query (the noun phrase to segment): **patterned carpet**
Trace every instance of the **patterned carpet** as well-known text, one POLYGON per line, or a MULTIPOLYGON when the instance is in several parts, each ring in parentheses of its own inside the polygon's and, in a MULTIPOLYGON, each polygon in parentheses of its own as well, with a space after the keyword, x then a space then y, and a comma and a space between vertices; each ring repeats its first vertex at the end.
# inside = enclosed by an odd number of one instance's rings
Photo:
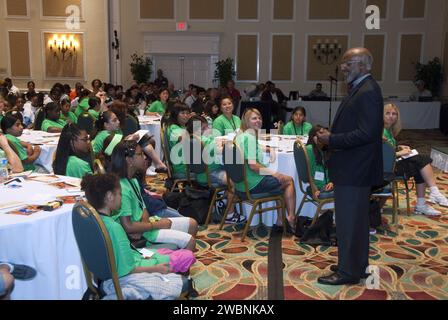
MULTIPOLYGON (((400 228, 397 235, 387 224, 376 235, 371 236, 370 255, 370 263, 380 268, 380 286, 378 290, 368 290, 364 284, 353 286, 325 286, 317 284, 317 278, 330 273, 329 266, 337 262, 337 247, 314 247, 300 244, 295 238, 283 236, 282 243, 284 291, 285 300, 425 300, 448 300, 448 208, 435 207, 443 212, 442 217, 434 218, 414 215, 406 216, 404 209, 399 217, 400 228)), ((268 254, 269 230, 263 226, 253 228, 243 244, 239 239, 243 226, 227 226, 221 232, 216 225, 210 225, 207 231, 202 228, 198 236, 198 250, 196 254, 198 261, 192 268, 191 273, 200 296, 197 300, 266 300, 268 296, 268 254)), ((422 153, 430 154, 430 145, 448 146, 448 139, 437 131, 411 131, 402 133, 399 141, 404 144, 412 140, 412 145, 422 153)), ((439 189, 448 196, 448 174, 436 172, 439 189)), ((388 203, 383 216, 388 222, 391 212, 390 203, 388 203)), ((400 209, 405 208, 405 198, 402 194, 400 198, 400 209)), ((160 185, 161 176, 150 182, 160 185)), ((415 203, 414 191, 411 196, 413 207, 415 203)))

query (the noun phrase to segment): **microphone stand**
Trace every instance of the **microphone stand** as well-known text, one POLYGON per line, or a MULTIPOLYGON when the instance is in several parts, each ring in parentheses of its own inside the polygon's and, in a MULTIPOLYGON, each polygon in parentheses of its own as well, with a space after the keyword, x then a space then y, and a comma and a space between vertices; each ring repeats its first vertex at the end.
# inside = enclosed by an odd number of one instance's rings
POLYGON ((333 93, 333 81, 335 84, 335 90, 334 101, 337 101, 338 83, 338 73, 339 69, 337 66, 335 72, 336 77, 334 77, 330 76, 330 97, 329 116, 329 128, 331 127, 332 119, 332 111, 333 93))

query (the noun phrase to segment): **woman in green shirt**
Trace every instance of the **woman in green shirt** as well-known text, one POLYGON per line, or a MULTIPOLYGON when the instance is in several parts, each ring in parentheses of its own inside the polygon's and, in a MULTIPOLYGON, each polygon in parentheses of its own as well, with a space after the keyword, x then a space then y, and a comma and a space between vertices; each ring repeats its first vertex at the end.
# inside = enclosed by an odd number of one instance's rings
MULTIPOLYGON (((265 151, 258 141, 258 133, 262 126, 262 117, 259 111, 254 108, 249 108, 245 110, 241 123, 241 131, 236 138, 236 143, 243 153, 244 159, 248 162, 246 171, 248 186, 251 193, 258 194, 269 192, 283 193, 286 205, 287 213, 287 219, 292 230, 294 230, 295 220, 296 195, 294 182, 292 177, 275 172, 267 168, 267 164, 263 163, 263 151, 272 152, 271 148, 267 147, 265 151)), ((235 184, 237 192, 244 193, 245 191, 244 182, 235 184)), ((281 217, 279 214, 277 224, 278 226, 282 225, 281 217)))
POLYGON ((183 135, 187 134, 185 127, 187 123, 191 116, 191 112, 189 107, 185 104, 181 103, 175 103, 171 111, 170 115, 167 121, 166 126, 166 133, 168 140, 168 147, 170 154, 170 160, 172 164, 174 174, 186 174, 186 169, 182 152, 182 146, 180 142, 183 135))
POLYGON ((92 142, 92 146, 95 156, 103 150, 103 145, 104 141, 109 135, 114 134, 121 134, 122 136, 122 131, 120 127, 120 122, 118 118, 114 112, 110 111, 106 111, 101 114, 96 124, 97 130, 97 134, 92 142))
POLYGON ((230 133, 236 133, 239 129, 241 125, 241 119, 237 116, 233 114, 234 107, 233 100, 230 96, 224 96, 220 102, 220 106, 222 114, 213 121, 213 129, 217 130, 221 136, 226 135, 230 133))
POLYGON ((41 130, 46 132, 53 133, 61 133, 63 128, 67 125, 66 121, 60 119, 61 115, 61 109, 60 107, 57 103, 53 102, 49 102, 45 107, 45 119, 42 124, 41 126, 41 130))
POLYGON ((306 121, 306 111, 304 107, 299 106, 294 109, 290 120, 283 129, 283 135, 298 136, 307 136, 312 128, 312 125, 306 121))
POLYGON ((428 201, 443 206, 448 207, 448 199, 441 193, 436 184, 431 164, 432 160, 430 157, 419 154, 406 159, 402 158, 411 154, 412 150, 409 146, 397 145, 396 139, 401 130, 401 125, 399 108, 394 104, 387 104, 384 108, 384 129, 383 140, 388 142, 397 148, 396 156, 402 160, 397 161, 395 170, 397 174, 401 176, 405 175, 409 177, 414 177, 416 185, 417 199, 417 203, 415 209, 415 213, 431 216, 438 216, 442 213, 426 203, 425 197, 427 185, 430 190, 428 201))
POLYGON ((159 100, 156 101, 151 104, 146 110, 146 115, 153 116, 159 115, 162 116, 165 114, 167 107, 167 103, 170 94, 168 89, 162 89, 159 94, 159 100))
MULTIPOLYGON (((96 210, 100 214, 101 219, 105 226, 110 238, 115 259, 115 265, 119 279, 131 274, 140 273, 154 273, 167 274, 181 270, 174 270, 173 262, 168 255, 163 255, 153 250, 151 258, 146 258, 132 246, 123 227, 114 219, 113 213, 119 211, 122 204, 122 191, 119 179, 115 174, 108 174, 106 175, 88 175, 83 178, 81 185, 82 190, 85 191, 86 197, 88 201, 96 210)), ((179 297, 181 293, 186 291, 188 282, 184 277, 179 276, 172 279, 168 285, 177 287, 176 293, 171 296, 162 297, 168 299, 175 299, 179 297), (177 284, 170 283, 177 280, 177 284)), ((187 270, 195 260, 193 253, 189 251, 185 251, 179 264, 184 264, 187 270)), ((149 295, 154 296, 151 286, 147 286, 149 295)), ((140 288, 147 288, 143 282, 140 288)))
POLYGON ((6 115, 1 121, 1 128, 6 137, 9 142, 13 147, 22 162, 25 171, 31 170, 33 171, 36 169, 34 163, 40 155, 42 149, 38 146, 34 146, 29 143, 24 142, 19 140, 19 138, 23 132, 23 127, 22 122, 19 116, 19 113, 15 112, 6 115))
POLYGON ((77 123, 77 119, 76 115, 72 112, 70 111, 71 107, 71 104, 69 100, 67 100, 65 99, 61 101, 61 112, 60 119, 67 122, 68 123, 77 123))
POLYGON ((117 174, 120 178, 120 182, 122 193, 122 201, 120 210, 118 214, 121 223, 126 232, 130 237, 139 239, 142 235, 149 243, 171 243, 177 245, 178 247, 194 251, 196 244, 194 236, 196 235, 198 226, 195 220, 188 218, 176 218, 162 219, 157 216, 151 216, 146 208, 138 181, 135 177, 137 173, 145 172, 147 168, 146 159, 142 149, 135 141, 130 140, 120 142, 115 148, 112 154, 111 165, 108 172, 117 174))
POLYGON ((86 131, 80 129, 76 124, 68 124, 63 130, 61 134, 56 152, 56 156, 53 164, 54 174, 59 175, 80 178, 87 174, 93 174, 93 158, 91 152, 91 147, 90 138, 86 131))
POLYGON ((311 176, 313 178, 317 188, 318 188, 317 194, 314 195, 318 198, 321 192, 329 192, 333 190, 333 183, 330 182, 329 178, 328 169, 326 165, 326 149, 327 147, 318 140, 317 133, 324 127, 317 125, 310 130, 308 142, 306 148, 307 154, 310 162, 311 176))

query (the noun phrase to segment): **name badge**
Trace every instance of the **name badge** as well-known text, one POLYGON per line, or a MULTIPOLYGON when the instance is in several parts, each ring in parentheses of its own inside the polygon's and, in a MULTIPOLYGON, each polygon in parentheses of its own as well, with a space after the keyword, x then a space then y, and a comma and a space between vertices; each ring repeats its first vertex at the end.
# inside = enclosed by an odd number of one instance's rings
POLYGON ((315 173, 315 177, 314 179, 318 181, 323 181, 325 180, 325 176, 323 172, 317 172, 315 173))

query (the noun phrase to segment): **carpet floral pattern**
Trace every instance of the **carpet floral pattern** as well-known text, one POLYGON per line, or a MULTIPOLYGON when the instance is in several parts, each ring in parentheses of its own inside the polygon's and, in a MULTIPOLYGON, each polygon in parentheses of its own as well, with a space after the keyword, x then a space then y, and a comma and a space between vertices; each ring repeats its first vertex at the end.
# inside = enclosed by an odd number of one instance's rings
MULTIPOLYGON (((441 217, 428 217, 412 214, 407 217, 405 197, 402 193, 400 201, 399 229, 391 228, 389 224, 385 224, 376 235, 371 236, 370 253, 370 264, 379 268, 380 280, 378 289, 368 290, 364 282, 355 286, 325 286, 317 283, 317 278, 330 273, 330 265, 337 263, 337 247, 316 247, 300 244, 296 238, 284 236, 282 242, 284 290, 285 299, 292 300, 448 300, 448 208, 434 206, 443 213, 441 217)), ((195 281, 196 288, 200 294, 198 300, 265 300, 268 296, 268 257, 269 229, 263 226, 253 228, 243 244, 240 240, 243 225, 228 225, 222 230, 218 230, 218 225, 210 225, 207 229, 201 228, 197 241, 198 250, 196 254, 198 261, 191 269, 191 274, 195 281)), ((436 172, 438 185, 442 193, 448 196, 448 174, 436 172)), ((448 145, 447 138, 435 132, 430 139, 437 140, 437 145, 448 145)), ((429 153, 428 145, 412 136, 415 148, 427 147, 422 153, 429 153)), ((391 220, 391 202, 386 205, 383 216, 387 222, 391 220)), ((415 188, 411 195, 411 207, 415 206, 415 188)), ((405 140, 411 135, 405 133, 405 140)))

